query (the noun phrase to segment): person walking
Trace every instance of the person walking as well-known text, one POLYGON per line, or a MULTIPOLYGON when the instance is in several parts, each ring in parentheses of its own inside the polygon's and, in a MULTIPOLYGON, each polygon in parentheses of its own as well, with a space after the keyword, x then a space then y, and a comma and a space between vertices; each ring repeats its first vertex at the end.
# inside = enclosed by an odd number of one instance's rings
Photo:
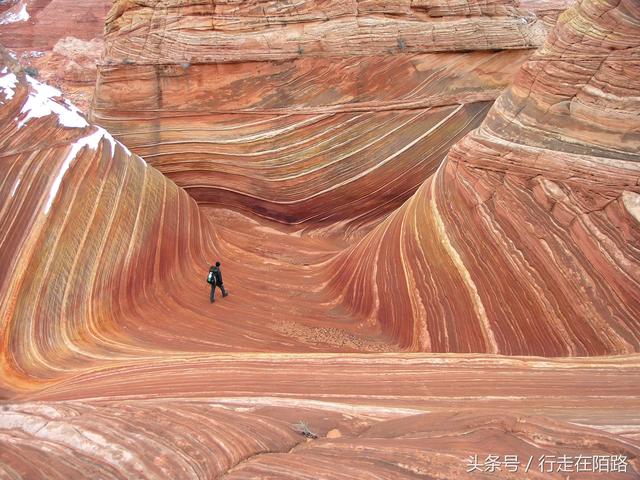
POLYGON ((211 284, 210 300, 211 304, 215 302, 215 288, 218 287, 222 292, 222 296, 225 297, 229 294, 224 288, 221 270, 221 264, 218 260, 213 267, 211 265, 207 279, 207 283, 211 284))

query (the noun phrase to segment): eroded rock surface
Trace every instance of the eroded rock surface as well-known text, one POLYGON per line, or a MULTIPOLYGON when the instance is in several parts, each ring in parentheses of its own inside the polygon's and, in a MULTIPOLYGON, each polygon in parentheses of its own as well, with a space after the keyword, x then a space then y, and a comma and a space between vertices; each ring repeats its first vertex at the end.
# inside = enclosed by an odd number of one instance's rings
POLYGON ((639 55, 640 43, 640 5, 634 1, 582 2, 562 15, 546 43, 523 66, 511 87, 499 97, 481 126, 455 145, 437 172, 415 195, 358 245, 340 255, 332 264, 334 294, 344 296, 353 311, 373 318, 404 345, 419 349, 555 356, 637 352, 640 347, 638 315, 640 309, 639 228, 636 203, 639 197, 640 153, 639 55), (360 267, 374 262, 376 269, 360 267))
POLYGON ((572 465, 578 456, 625 457, 626 470, 619 472, 578 474, 586 478, 636 479, 640 472, 638 443, 640 428, 637 417, 640 368, 637 357, 545 360, 488 356, 394 354, 376 358, 366 355, 279 355, 244 354, 227 356, 215 355, 188 361, 167 358, 150 364, 149 360, 107 370, 96 371, 62 383, 31 397, 35 402, 5 404, 0 415, 0 459, 4 473, 20 472, 26 478, 82 478, 85 471, 101 478, 309 478, 471 478, 515 478, 504 466, 492 473, 469 471, 470 457, 476 456, 482 464, 487 456, 518 456, 522 478, 566 478, 567 473, 541 473, 539 463, 546 455, 550 462, 564 455, 572 465), (307 439, 292 428, 302 420, 318 438, 307 439), (531 457, 529 473, 523 472, 531 457))
POLYGON ((509 82, 517 68, 543 39, 548 27, 567 2, 549 2, 542 8, 536 2, 394 2, 336 1, 208 3, 190 2, 116 2, 107 20, 105 55, 101 67, 91 117, 182 187, 200 203, 244 211, 281 223, 310 228, 342 221, 352 223, 351 230, 378 219, 400 206, 437 167, 450 146, 482 121, 491 102, 509 82))
MULTIPOLYGON (((541 456, 625 458, 625 471, 580 474, 581 478, 636 478, 640 477, 639 232, 640 7, 637 2, 583 0, 560 16, 548 40, 519 70, 512 86, 489 106, 527 51, 414 54, 327 58, 321 52, 285 63, 171 65, 159 70, 151 53, 165 47, 148 45, 152 62, 105 66, 94 117, 128 127, 117 132, 162 169, 185 157, 171 175, 188 187, 185 191, 99 127, 90 124, 60 92, 29 77, 5 55, 0 68, 0 267, 0 350, 0 476, 8 478, 221 478, 326 479, 515 478, 508 470, 469 472, 469 458, 512 455, 534 464, 526 478, 565 478, 570 472, 540 471, 541 456), (203 276, 214 259, 221 259, 230 296, 211 306, 203 276), (335 84, 349 68, 361 70, 330 95, 307 78, 324 75, 335 84), (387 86, 386 69, 403 71, 404 82, 387 86), (303 421, 317 438, 304 437, 293 427, 303 421), (339 169, 323 148, 348 158, 339 169), (381 198, 376 192, 389 183, 397 198, 381 198), (209 167, 211 142, 223 166, 209 167), (227 193, 206 184, 207 178, 230 185, 227 193), (341 181, 361 188, 359 203, 341 181), (117 94, 129 105, 117 114, 117 94), (185 147, 186 133, 198 139, 185 147)), ((402 9, 401 22, 467 22, 476 15, 498 23, 523 14, 511 4, 434 3, 358 2, 358 6, 384 24, 394 20, 383 8, 402 9)), ((269 29, 263 19, 278 18, 277 3, 247 3, 198 6, 226 29, 269 29), (253 24, 233 23, 239 10, 253 24)), ((140 7, 142 24, 162 31, 182 25, 177 8, 157 17, 143 13, 155 4, 140 7)), ((316 29, 333 28, 349 16, 318 22, 316 3, 298 5, 297 14, 316 29)), ((537 13, 532 25, 551 26, 556 16, 533 1, 537 13)), ((127 28, 128 5, 118 2, 109 18, 127 28)), ((281 33, 303 35, 285 24, 281 33)), ((258 41, 250 55, 264 55, 258 41)), ((328 1, 337 12, 348 4, 328 1)), ((274 54, 287 56, 286 41, 274 54)))
POLYGON ((0 45, 8 48, 23 67, 30 68, 30 72, 41 81, 58 88, 79 108, 86 113, 93 97, 97 73, 97 65, 102 54, 104 21, 111 4, 108 0, 90 0, 81 2, 70 0, 18 0, 0 3, 0 45))

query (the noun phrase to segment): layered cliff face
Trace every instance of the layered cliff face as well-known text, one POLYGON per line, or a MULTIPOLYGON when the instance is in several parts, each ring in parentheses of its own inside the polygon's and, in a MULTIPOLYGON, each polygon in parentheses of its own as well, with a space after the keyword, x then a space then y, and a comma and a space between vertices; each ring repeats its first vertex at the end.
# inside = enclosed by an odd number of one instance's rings
MULTIPOLYGON (((211 350, 212 345, 242 344, 238 337, 252 324, 239 325, 219 319, 201 324, 208 318, 206 290, 192 272, 205 271, 217 255, 215 229, 200 213, 192 198, 97 126, 90 126, 73 105, 62 99, 59 91, 25 75, 9 60, 0 70, 0 121, 3 127, 0 142, 0 170, 3 203, 0 211, 1 239, 0 261, 6 273, 0 282, 1 313, 0 390, 32 388, 72 374, 74 370, 144 355, 161 355, 163 342, 170 350, 185 351, 211 350), (181 340, 165 338, 170 330, 180 331, 181 340), (173 321, 176 314, 191 327, 173 321)), ((259 326, 255 335, 244 343, 246 349, 268 350, 259 326)), ((274 349, 278 338, 275 333, 269 337, 274 349)))
POLYGON ((449 147, 482 120, 489 106, 533 48, 541 44, 547 27, 566 2, 549 2, 543 10, 538 4, 504 1, 492 3, 460 2, 455 4, 427 2, 307 1, 301 3, 263 2, 218 3, 150 2, 140 5, 116 1, 107 21, 105 55, 100 69, 92 117, 192 195, 201 204, 243 210, 277 222, 310 228, 345 221, 351 231, 399 207, 437 167, 449 147))
POLYGON ((548 40, 521 69, 511 87, 499 97, 481 126, 453 147, 439 170, 412 198, 364 240, 333 263, 333 290, 345 297, 352 310, 373 318, 404 345, 423 350, 486 352, 534 355, 595 355, 638 351, 640 347, 638 315, 640 311, 639 227, 640 121, 639 85, 640 7, 636 1, 583 2, 563 14, 548 40), (376 268, 360 268, 367 263, 376 268))
MULTIPOLYGON (((488 5, 468 0, 456 4, 402 1, 393 3, 369 1, 305 1, 295 4, 272 1, 263 2, 213 3, 153 0, 135 8, 127 1, 116 1, 107 20, 106 32, 108 39, 107 58, 115 61, 127 58, 137 63, 178 63, 191 60, 206 63, 294 59, 302 55, 337 57, 356 55, 381 55, 397 49, 406 52, 483 50, 530 48, 543 41, 545 32, 532 4, 515 6, 518 2, 503 0, 488 5)), ((549 9, 563 10, 567 1, 550 2, 549 9)))
MULTIPOLYGON (((464 34, 471 18, 488 34, 498 21, 505 43, 514 17, 526 16, 524 42, 555 21, 555 9, 543 10, 539 2, 398 2, 357 2, 357 13, 340 14, 355 4, 344 2, 248 2, 199 5, 150 2, 116 3, 110 19, 135 39, 163 40, 157 45, 136 45, 137 50, 159 55, 173 36, 199 52, 213 19, 221 36, 247 50, 242 62, 156 66, 157 61, 104 65, 95 116, 108 111, 118 134, 188 187, 185 191, 84 117, 56 90, 26 76, 15 63, 3 56, 0 70, 0 270, 8 273, 0 278, 0 478, 362 479, 477 478, 639 478, 640 470, 639 257, 639 4, 634 1, 584 0, 561 16, 547 43, 520 68, 514 83, 490 108, 493 97, 528 54, 525 50, 360 55, 359 48, 386 48, 391 36, 362 34, 370 26, 391 22, 444 23, 464 34), (272 32, 250 44, 250 32, 275 29, 304 40, 319 30, 324 39, 356 15, 349 55, 327 56, 336 42, 313 44, 313 55, 289 58, 289 45, 272 32), (211 306, 204 280, 208 264, 221 258, 229 297, 211 306), (240 209, 305 228, 350 229, 365 238, 347 247, 343 238, 317 230, 308 235, 236 212, 240 209), (517 456, 517 475, 502 464, 493 472, 485 460, 517 456), (204 202, 229 208, 201 208, 187 192, 204 202), (475 455, 482 471, 470 470, 475 455), (274 42, 271 54, 259 41, 274 42)), ((124 38, 109 55, 131 54, 124 38)))
POLYGON ((291 239, 286 233, 265 231, 254 226, 233 230, 211 222, 190 196, 99 127, 90 125, 75 107, 61 96, 61 92, 26 75, 7 55, 0 67, 0 194, 4 200, 0 209, 0 263, 7 274, 0 281, 0 397, 41 387, 89 369, 138 358, 156 359, 171 353, 181 359, 213 351, 376 351, 394 349, 378 332, 362 330, 324 293, 317 273, 307 265, 328 259, 338 247, 326 243, 291 239), (225 273, 242 293, 238 300, 229 299, 212 315, 205 278, 208 267, 217 259, 224 261, 225 273), (295 258, 283 256, 283 243, 299 252, 295 258), (293 305, 287 300, 297 297, 300 301, 293 305))

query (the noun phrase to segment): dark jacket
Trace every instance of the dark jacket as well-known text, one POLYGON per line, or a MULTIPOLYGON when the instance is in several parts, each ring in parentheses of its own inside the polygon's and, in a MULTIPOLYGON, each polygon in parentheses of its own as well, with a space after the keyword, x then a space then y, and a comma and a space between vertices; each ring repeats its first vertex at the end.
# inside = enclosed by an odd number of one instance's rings
POLYGON ((222 275, 220 267, 214 266, 212 270, 211 271, 213 272, 215 280, 216 285, 221 285, 223 284, 222 275))

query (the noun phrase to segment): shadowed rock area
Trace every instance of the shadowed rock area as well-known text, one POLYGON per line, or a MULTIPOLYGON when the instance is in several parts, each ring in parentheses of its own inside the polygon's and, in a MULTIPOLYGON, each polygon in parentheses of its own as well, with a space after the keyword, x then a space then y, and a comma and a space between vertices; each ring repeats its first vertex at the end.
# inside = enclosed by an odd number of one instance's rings
POLYGON ((107 18, 106 41, 90 122, 59 91, 31 77, 3 49, 0 53, 0 267, 6 274, 0 278, 0 478, 290 479, 561 478, 639 478, 640 466, 640 110, 640 4, 635 0, 581 0, 564 12, 562 2, 207 2, 115 2, 107 18), (576 473, 538 465, 542 456, 625 458, 625 471, 576 473), (230 296, 210 305, 205 277, 210 264, 220 258, 230 296), (521 470, 469 471, 470 458, 494 456, 519 456, 521 470))
POLYGON ((106 47, 99 74, 91 117, 188 192, 200 204, 247 212, 269 220, 310 229, 346 222, 349 233, 397 209, 439 165, 451 145, 480 123, 491 103, 509 83, 518 67, 543 40, 547 29, 567 2, 547 2, 543 8, 535 2, 500 1, 490 5, 475 2, 445 3, 353 1, 335 1, 210 3, 174 1, 150 2, 134 7, 128 2, 115 2, 106 22, 106 47))

